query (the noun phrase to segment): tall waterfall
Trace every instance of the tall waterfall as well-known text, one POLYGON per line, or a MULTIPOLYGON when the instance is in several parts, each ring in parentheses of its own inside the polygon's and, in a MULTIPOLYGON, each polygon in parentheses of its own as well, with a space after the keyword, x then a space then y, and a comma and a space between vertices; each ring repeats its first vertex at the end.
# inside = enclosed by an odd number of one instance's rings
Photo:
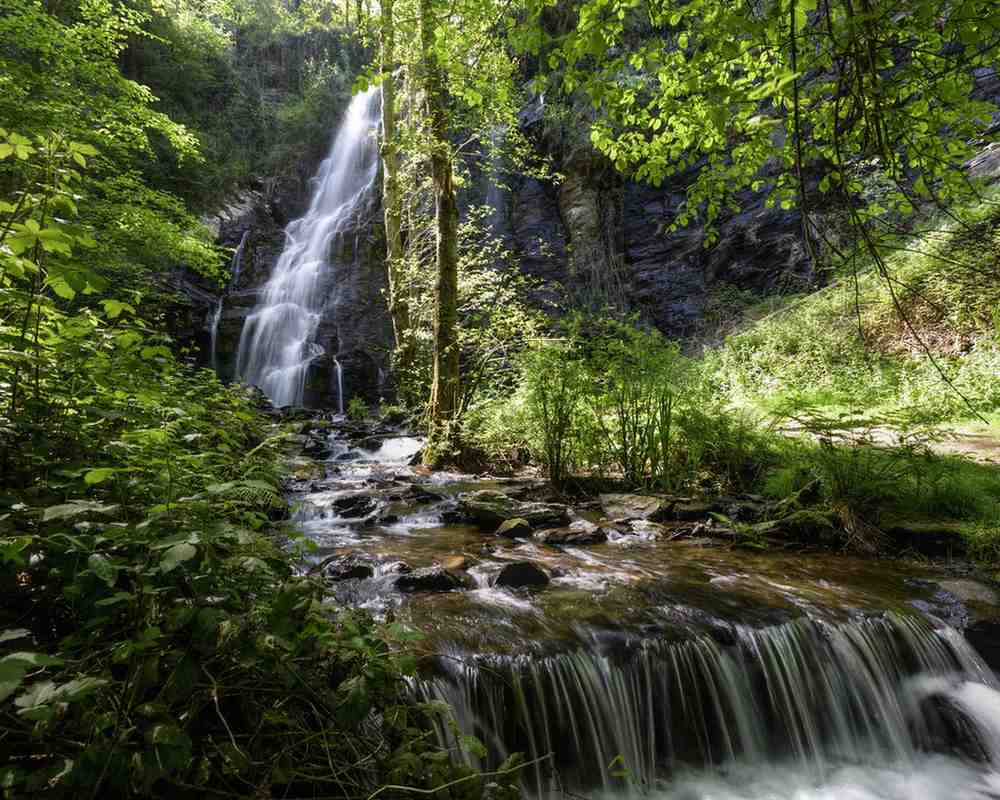
MULTIPOLYGON (((414 687, 421 698, 451 703, 461 732, 478 736, 492 756, 476 767, 493 768, 511 752, 527 756, 526 787, 533 796, 651 794, 658 798, 806 799, 983 800, 1000 795, 976 789, 985 780, 994 791, 1000 786, 1000 695, 992 672, 958 633, 910 617, 888 616, 835 625, 804 619, 765 629, 734 628, 732 640, 723 644, 706 637, 677 642, 644 641, 631 648, 587 649, 545 657, 497 656, 442 660, 442 674, 414 687), (930 754, 954 747, 957 740, 966 744, 961 757, 930 754)), ((454 732, 443 723, 439 732, 445 744, 458 747, 454 732)))
POLYGON ((315 186, 308 212, 285 227, 286 243, 256 306, 244 324, 238 349, 237 374, 246 382, 262 389, 276 407, 302 404, 308 368, 312 361, 323 353, 323 348, 315 341, 325 297, 327 270, 332 266, 329 262, 330 248, 336 238, 350 228, 373 195, 378 169, 378 151, 376 135, 380 111, 378 89, 374 88, 353 97, 327 156, 314 179, 315 186))

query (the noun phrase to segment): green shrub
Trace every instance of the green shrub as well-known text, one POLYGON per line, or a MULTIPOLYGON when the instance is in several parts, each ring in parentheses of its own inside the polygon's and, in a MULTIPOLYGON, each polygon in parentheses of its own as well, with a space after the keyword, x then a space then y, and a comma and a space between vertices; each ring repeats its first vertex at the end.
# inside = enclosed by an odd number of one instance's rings
POLYGON ((745 410, 728 408, 704 393, 697 393, 701 400, 685 407, 678 423, 682 436, 681 456, 687 480, 693 483, 705 478, 720 490, 747 490, 755 486, 765 470, 776 460, 780 446, 778 438, 755 414, 745 410))
POLYGON ((643 331, 631 326, 605 321, 603 335, 587 340, 577 335, 577 347, 584 351, 588 376, 585 397, 600 445, 606 458, 619 466, 627 483, 637 486, 646 483, 668 489, 676 484, 674 469, 676 458, 678 409, 684 403, 690 368, 676 344, 668 341, 655 331, 643 331))
POLYGON ((563 346, 550 344, 526 353, 524 360, 524 377, 527 401, 527 413, 540 436, 539 456, 545 466, 551 483, 557 488, 563 485, 570 465, 576 420, 584 386, 584 373, 580 363, 563 346))
POLYGON ((361 422, 367 419, 369 415, 369 408, 366 402, 358 396, 353 396, 349 402, 346 411, 346 415, 349 420, 361 422))

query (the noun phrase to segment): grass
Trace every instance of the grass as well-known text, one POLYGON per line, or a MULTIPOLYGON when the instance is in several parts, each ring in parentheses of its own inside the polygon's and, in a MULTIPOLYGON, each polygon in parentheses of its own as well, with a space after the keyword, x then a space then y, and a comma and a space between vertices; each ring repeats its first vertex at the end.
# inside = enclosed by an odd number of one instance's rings
POLYGON ((977 413, 992 420, 994 431, 1000 428, 1000 286, 1000 189, 994 189, 980 202, 959 211, 963 222, 933 220, 907 239, 889 240, 886 245, 887 265, 896 299, 912 325, 902 322, 887 283, 870 264, 854 275, 838 275, 828 286, 812 294, 786 297, 784 307, 774 311, 774 300, 745 312, 746 326, 705 357, 705 366, 731 401, 769 413, 787 405, 816 406, 828 409, 911 410, 925 419, 951 422, 975 419, 975 414, 959 393, 968 398, 977 413), (957 392, 950 387, 922 349, 927 346, 957 392))

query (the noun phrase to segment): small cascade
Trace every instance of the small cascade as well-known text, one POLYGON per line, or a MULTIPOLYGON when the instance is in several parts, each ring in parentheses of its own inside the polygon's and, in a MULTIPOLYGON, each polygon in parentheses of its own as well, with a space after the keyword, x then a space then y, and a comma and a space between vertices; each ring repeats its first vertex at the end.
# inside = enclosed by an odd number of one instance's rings
POLYGON ((338 393, 338 413, 342 416, 345 412, 343 381, 343 372, 342 367, 339 361, 335 359, 334 362, 337 383, 338 393))
POLYGON ((494 235, 498 237, 503 237, 506 231, 505 221, 507 213, 508 197, 506 188, 502 183, 502 159, 497 155, 502 147, 507 134, 506 127, 497 127, 492 130, 490 134, 491 145, 489 155, 489 169, 487 173, 486 203, 490 208, 489 223, 494 235))
POLYGON ((217 350, 218 330, 222 315, 224 299, 234 287, 238 285, 243 255, 250 232, 249 228, 245 230, 235 251, 231 263, 231 274, 230 279, 224 291, 218 299, 210 321, 210 364, 213 370, 218 372, 218 355, 217 350))
POLYGON ((245 230, 235 251, 231 263, 231 276, 227 288, 227 292, 238 286, 242 265, 243 256, 250 232, 250 229, 245 230))
MULTIPOLYGON (((733 627, 733 640, 722 644, 706 636, 683 641, 640 641, 631 646, 596 647, 548 656, 487 656, 441 659, 441 673, 414 686, 420 699, 447 701, 454 709, 460 731, 478 736, 492 755, 476 767, 493 768, 511 753, 522 752, 532 764, 524 777, 531 795, 555 797, 563 792, 648 792, 667 797, 800 797, 795 793, 700 792, 689 788, 703 781, 721 780, 752 764, 756 775, 784 770, 804 785, 819 786, 843 769, 912 770, 939 739, 940 720, 927 700, 938 694, 966 712, 989 754, 1000 749, 1000 695, 991 672, 962 638, 935 630, 921 618, 891 615, 835 625, 806 618, 763 629, 733 627)), ((897 798, 897 794, 805 793, 801 797, 897 798)), ((438 731, 445 744, 458 745, 446 725, 438 731)))
POLYGON ((243 380, 262 389, 277 407, 302 404, 308 367, 324 350, 315 340, 328 289, 330 257, 331 245, 357 222, 359 214, 370 202, 376 182, 378 166, 378 149, 375 135, 379 122, 379 93, 376 87, 353 97, 328 154, 314 179, 315 189, 307 214, 287 225, 285 246, 262 293, 258 305, 246 319, 239 343, 237 372, 243 380))

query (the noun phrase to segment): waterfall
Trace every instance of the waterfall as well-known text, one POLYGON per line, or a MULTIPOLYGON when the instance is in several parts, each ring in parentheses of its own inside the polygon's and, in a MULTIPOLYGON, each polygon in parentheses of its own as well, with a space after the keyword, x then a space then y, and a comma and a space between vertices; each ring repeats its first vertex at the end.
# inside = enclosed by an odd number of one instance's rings
MULTIPOLYGON (((531 764, 524 776, 526 789, 536 797, 578 793, 642 792, 670 798, 936 798, 995 797, 946 789, 966 771, 978 776, 968 762, 949 757, 946 769, 928 755, 946 737, 940 732, 950 724, 939 709, 947 705, 975 733, 986 759, 1000 757, 1000 694, 991 671, 959 634, 935 629, 921 619, 891 614, 838 625, 805 618, 767 629, 733 628, 731 641, 721 644, 707 636, 684 641, 645 641, 604 651, 597 647, 547 656, 485 656, 441 659, 440 674, 414 685, 420 699, 445 701, 453 707, 460 732, 477 736, 492 754, 483 761, 468 757, 477 768, 493 768, 511 753, 522 752, 531 764), (886 775, 910 775, 915 783, 898 792, 884 786, 886 775), (931 789, 915 790, 922 779, 931 789)), ((444 745, 460 744, 444 722, 438 731, 444 745)))
POLYGON ((242 263, 242 258, 250 231, 248 228, 243 234, 231 260, 231 274, 230 279, 224 291, 219 297, 214 309, 210 322, 210 364, 213 370, 218 372, 217 346, 218 330, 223 310, 223 303, 225 296, 238 284, 242 263))
POLYGON ((328 155, 314 178, 314 192, 307 213, 287 226, 285 246, 253 312, 247 318, 240 337, 236 373, 245 381, 262 389, 276 407, 302 404, 308 367, 324 350, 315 340, 328 287, 328 270, 331 246, 339 235, 350 229, 372 197, 378 171, 378 151, 376 134, 379 117, 379 94, 376 87, 354 97, 334 138, 328 155))

